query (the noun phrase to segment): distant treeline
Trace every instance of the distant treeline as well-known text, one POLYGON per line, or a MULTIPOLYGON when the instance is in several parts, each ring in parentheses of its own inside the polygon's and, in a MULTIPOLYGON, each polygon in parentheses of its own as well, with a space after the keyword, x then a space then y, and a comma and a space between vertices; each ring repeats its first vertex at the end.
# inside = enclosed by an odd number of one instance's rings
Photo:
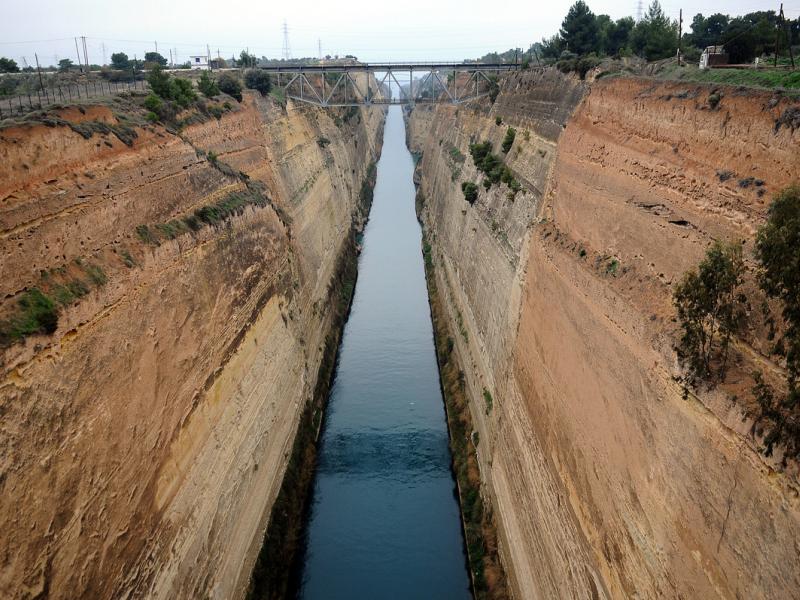
MULTIPOLYGON (((583 0, 578 0, 569 10, 558 33, 533 45, 525 51, 514 49, 501 53, 490 53, 480 58, 487 62, 517 61, 536 64, 537 60, 551 62, 565 58, 565 54, 581 56, 590 55, 614 57, 637 56, 650 61, 672 57, 677 54, 679 26, 677 21, 668 17, 657 0, 652 2, 639 22, 628 16, 614 21, 607 15, 595 15, 583 0)), ((688 58, 695 59, 706 46, 723 45, 731 63, 745 63, 753 61, 755 57, 773 55, 777 36, 782 55, 787 54, 790 42, 793 46, 800 44, 800 18, 780 23, 778 14, 772 10, 755 12, 733 17, 717 13, 706 17, 702 14, 695 15, 689 23, 686 17, 681 42, 682 53, 688 58)))

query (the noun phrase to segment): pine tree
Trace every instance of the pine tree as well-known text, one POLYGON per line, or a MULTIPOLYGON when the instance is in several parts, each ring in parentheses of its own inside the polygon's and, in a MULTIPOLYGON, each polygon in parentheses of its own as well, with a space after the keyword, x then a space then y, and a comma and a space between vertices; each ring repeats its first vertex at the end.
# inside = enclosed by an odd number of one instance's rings
POLYGON ((569 10, 561 25, 560 36, 566 44, 567 50, 576 54, 581 55, 599 50, 599 30, 596 18, 587 5, 583 0, 578 0, 569 10))

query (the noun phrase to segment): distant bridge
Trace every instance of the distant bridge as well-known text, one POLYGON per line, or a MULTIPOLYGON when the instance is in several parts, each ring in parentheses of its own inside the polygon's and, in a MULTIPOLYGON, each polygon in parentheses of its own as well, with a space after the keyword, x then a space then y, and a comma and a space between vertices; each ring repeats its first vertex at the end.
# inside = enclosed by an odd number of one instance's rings
POLYGON ((495 84, 491 76, 504 71, 518 70, 521 65, 512 63, 438 63, 407 62, 401 63, 339 64, 315 64, 290 66, 262 67, 261 70, 274 75, 278 85, 290 99, 323 107, 331 107, 429 103, 441 103, 462 104, 489 95, 495 84), (391 83, 395 83, 400 94, 395 98, 391 91, 391 83))

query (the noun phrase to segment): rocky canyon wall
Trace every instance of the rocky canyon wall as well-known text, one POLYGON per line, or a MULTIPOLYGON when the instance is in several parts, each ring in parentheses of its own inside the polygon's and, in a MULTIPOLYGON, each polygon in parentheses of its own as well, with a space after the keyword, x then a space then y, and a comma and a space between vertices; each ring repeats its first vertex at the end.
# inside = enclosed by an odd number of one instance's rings
POLYGON ((0 357, 0 596, 8 598, 241 597, 245 591, 289 457, 301 412, 314 392, 325 341, 331 329, 330 305, 334 276, 357 223, 366 216, 358 198, 369 166, 379 155, 383 116, 381 109, 329 112, 249 94, 217 118, 193 114, 179 134, 129 113, 124 102, 65 109, 0 129, 0 283, 2 290, 0 316, 7 333, 0 357), (38 333, 26 333, 26 319, 39 319, 38 333))
MULTIPOLYGON (((503 560, 515 598, 683 597, 706 598, 791 598, 800 591, 800 510, 796 468, 783 468, 760 453, 744 416, 753 366, 779 372, 766 350, 764 324, 753 307, 746 332, 738 339, 735 365, 724 385, 685 396, 673 347, 677 339, 671 289, 685 270, 696 265, 713 239, 743 242, 746 258, 751 256, 754 232, 763 221, 773 193, 800 177, 799 133, 777 123, 795 101, 765 92, 725 87, 718 104, 708 100, 713 88, 628 78, 603 79, 589 83, 549 71, 512 74, 503 80, 497 101, 469 107, 415 107, 408 121, 409 147, 422 154, 419 173, 423 220, 435 264, 436 284, 446 306, 480 444, 476 448, 486 496, 494 508, 503 560), (491 141, 497 155, 508 125, 518 132, 505 161, 523 188, 511 199, 506 184, 482 188, 474 205, 465 201, 461 182, 483 182, 469 155, 469 142, 491 141)), ((758 300, 753 281, 747 281, 748 294, 758 300)))

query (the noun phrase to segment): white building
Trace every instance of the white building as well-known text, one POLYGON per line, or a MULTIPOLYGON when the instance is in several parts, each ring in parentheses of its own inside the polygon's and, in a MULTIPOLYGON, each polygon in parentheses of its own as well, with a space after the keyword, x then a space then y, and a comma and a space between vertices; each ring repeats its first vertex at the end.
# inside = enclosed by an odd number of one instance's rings
POLYGON ((209 69, 208 58, 205 54, 201 56, 190 56, 189 59, 190 65, 192 69, 209 69))

